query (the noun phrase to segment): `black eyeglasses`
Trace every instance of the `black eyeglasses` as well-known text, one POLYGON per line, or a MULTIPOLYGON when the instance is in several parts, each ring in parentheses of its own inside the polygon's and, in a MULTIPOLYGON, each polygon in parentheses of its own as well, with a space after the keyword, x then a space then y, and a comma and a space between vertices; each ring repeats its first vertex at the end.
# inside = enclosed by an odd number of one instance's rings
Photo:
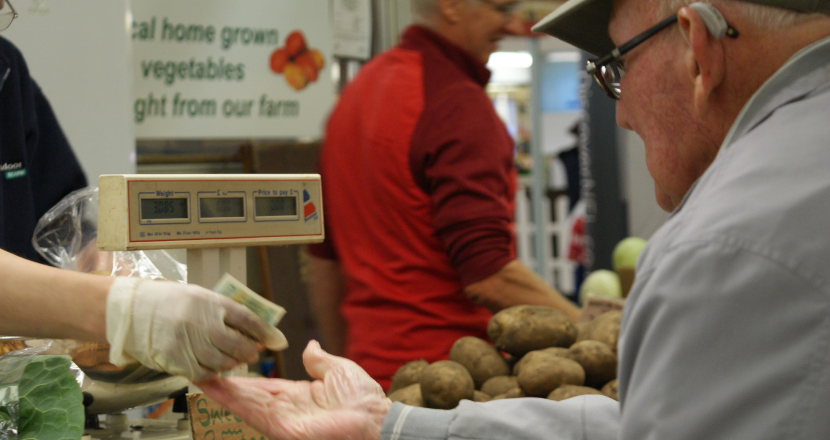
MULTIPOLYGON (((616 100, 620 99, 620 81, 624 74, 624 65, 619 59, 625 54, 649 38, 678 21, 677 13, 672 15, 621 45, 612 50, 610 53, 595 60, 588 61, 586 67, 587 73, 591 74, 596 82, 606 93, 610 97, 616 100)), ((732 38, 737 38, 739 34, 737 30, 731 26, 727 26, 726 35, 732 38)))
POLYGON ((9 8, 8 9, 4 7, 0 8, 0 31, 7 29, 10 25, 13 20, 18 17, 18 15, 10 2, 6 0, 4 6, 7 4, 9 8))
POLYGON ((503 3, 498 3, 492 0, 478 0, 481 2, 486 4, 490 6, 503 15, 505 19, 509 19, 511 15, 515 13, 518 9, 521 4, 517 1, 511 1, 503 3))

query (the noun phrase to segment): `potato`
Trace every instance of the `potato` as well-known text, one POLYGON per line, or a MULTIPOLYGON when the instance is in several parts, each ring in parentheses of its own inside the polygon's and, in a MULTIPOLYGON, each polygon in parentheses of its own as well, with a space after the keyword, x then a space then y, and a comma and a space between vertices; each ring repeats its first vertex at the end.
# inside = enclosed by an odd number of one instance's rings
POLYGON ((486 402, 491 400, 491 396, 481 391, 475 390, 473 395, 473 399, 471 399, 475 402, 486 402))
POLYGON ((619 400, 617 387, 618 381, 616 378, 602 387, 601 392, 611 398, 615 400, 619 400))
POLYGON ((505 398, 518 398, 527 397, 527 394, 519 387, 517 387, 510 390, 505 393, 505 398))
POLYGON ((484 383, 480 390, 490 396, 494 396, 505 393, 514 388, 519 388, 518 379, 514 376, 502 375, 504 376, 498 376, 491 378, 484 383))
POLYGON ((590 331, 593 327, 590 322, 579 322, 575 324, 578 333, 576 341, 577 342, 589 339, 589 335, 590 331))
POLYGON ((110 345, 105 343, 94 343, 80 342, 78 347, 73 350, 71 350, 69 354, 75 364, 83 368, 92 368, 104 364, 109 364, 109 357, 110 345))
POLYGON ((419 407, 424 407, 424 401, 421 392, 420 385, 416 383, 397 390, 389 394, 388 398, 394 402, 399 402, 407 405, 419 407))
POLYGON ((25 343, 21 340, 2 340, 0 343, 0 355, 3 355, 13 351, 20 350, 26 348, 25 343))
POLYGON ((420 386, 425 405, 429 408, 440 409, 454 409, 462 399, 472 400, 475 388, 472 376, 461 364, 448 360, 443 360, 429 365, 421 372, 420 386))
POLYGON ((507 363, 503 356, 492 346, 487 342, 482 339, 471 336, 465 336, 457 340, 452 346, 449 353, 449 359, 458 363, 465 367, 470 373, 474 381, 476 389, 480 389, 483 383, 492 377, 499 376, 508 375, 510 371, 507 363))
POLYGON ((617 353, 617 345, 620 329, 621 311, 609 311, 598 316, 591 321, 590 328, 586 339, 599 341, 608 345, 614 353, 617 353))
POLYGON ((585 371, 585 385, 590 387, 599 388, 610 381, 616 378, 617 372, 617 355, 613 352, 609 346, 604 343, 594 340, 585 340, 572 345, 569 350, 569 358, 579 363, 585 371))
POLYGON ((560 347, 552 347, 544 349, 538 351, 540 351, 562 357, 568 357, 569 355, 569 350, 568 348, 560 347))
POLYGON ((596 395, 602 395, 602 393, 597 389, 585 386, 569 385, 562 385, 551 392, 547 397, 547 399, 558 401, 565 400, 576 396, 593 394, 596 395))
POLYGON ((516 398, 526 397, 526 394, 521 388, 517 387, 506 392, 493 397, 491 400, 498 400, 516 398))
POLYGON ((404 363, 396 372, 391 379, 391 384, 387 394, 388 395, 398 390, 419 382, 422 370, 430 364, 423 359, 422 359, 404 363))
POLYGON ((545 397, 552 391, 562 385, 568 384, 575 385, 583 385, 585 377, 584 369, 576 361, 546 353, 540 352, 527 362, 523 363, 518 375, 518 381, 521 388, 527 395, 537 397, 545 397))
POLYGON ((524 364, 535 358, 538 354, 536 353, 543 353, 550 354, 556 356, 562 357, 569 358, 569 351, 567 348, 557 347, 548 348, 539 350, 535 350, 524 355, 514 366, 512 372, 513 376, 518 376, 523 364, 524 364))
POLYGON ((516 356, 522 356, 531 351, 551 347, 568 347, 574 343, 578 332, 575 326, 565 314, 550 307, 526 305, 520 305, 507 308, 495 314, 488 323, 487 332, 489 337, 494 343, 496 348, 516 356))

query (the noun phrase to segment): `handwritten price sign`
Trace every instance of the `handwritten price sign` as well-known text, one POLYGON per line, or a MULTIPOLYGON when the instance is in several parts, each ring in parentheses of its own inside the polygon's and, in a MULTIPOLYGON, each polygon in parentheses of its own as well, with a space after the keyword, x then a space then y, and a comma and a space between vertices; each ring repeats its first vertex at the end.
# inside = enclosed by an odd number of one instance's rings
POLYGON ((190 418, 192 435, 194 440, 269 440, 266 436, 252 428, 240 419, 203 394, 187 394, 188 410, 190 418))

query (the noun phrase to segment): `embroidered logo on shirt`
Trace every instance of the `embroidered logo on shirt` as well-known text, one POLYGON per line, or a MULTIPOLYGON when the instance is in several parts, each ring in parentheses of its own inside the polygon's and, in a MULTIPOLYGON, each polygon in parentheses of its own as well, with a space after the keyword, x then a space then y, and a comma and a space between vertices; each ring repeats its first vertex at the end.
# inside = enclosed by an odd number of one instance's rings
POLYGON ((5 163, 0 166, 0 172, 5 172, 5 179, 9 180, 26 176, 26 170, 23 166, 23 162, 18 162, 16 163, 5 163))
POLYGON ((21 170, 9 171, 5 173, 5 179, 10 180, 26 176, 26 170, 24 169, 19 169, 21 170))

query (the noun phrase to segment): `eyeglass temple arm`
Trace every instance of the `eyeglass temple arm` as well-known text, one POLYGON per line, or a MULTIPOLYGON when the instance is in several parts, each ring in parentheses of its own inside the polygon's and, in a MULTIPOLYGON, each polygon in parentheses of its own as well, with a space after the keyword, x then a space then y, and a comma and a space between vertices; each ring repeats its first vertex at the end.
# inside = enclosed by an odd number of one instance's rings
POLYGON ((667 27, 675 23, 678 19, 677 14, 672 15, 628 41, 622 45, 614 49, 608 54, 592 63, 597 67, 600 67, 608 64, 618 59, 633 48, 667 27))

